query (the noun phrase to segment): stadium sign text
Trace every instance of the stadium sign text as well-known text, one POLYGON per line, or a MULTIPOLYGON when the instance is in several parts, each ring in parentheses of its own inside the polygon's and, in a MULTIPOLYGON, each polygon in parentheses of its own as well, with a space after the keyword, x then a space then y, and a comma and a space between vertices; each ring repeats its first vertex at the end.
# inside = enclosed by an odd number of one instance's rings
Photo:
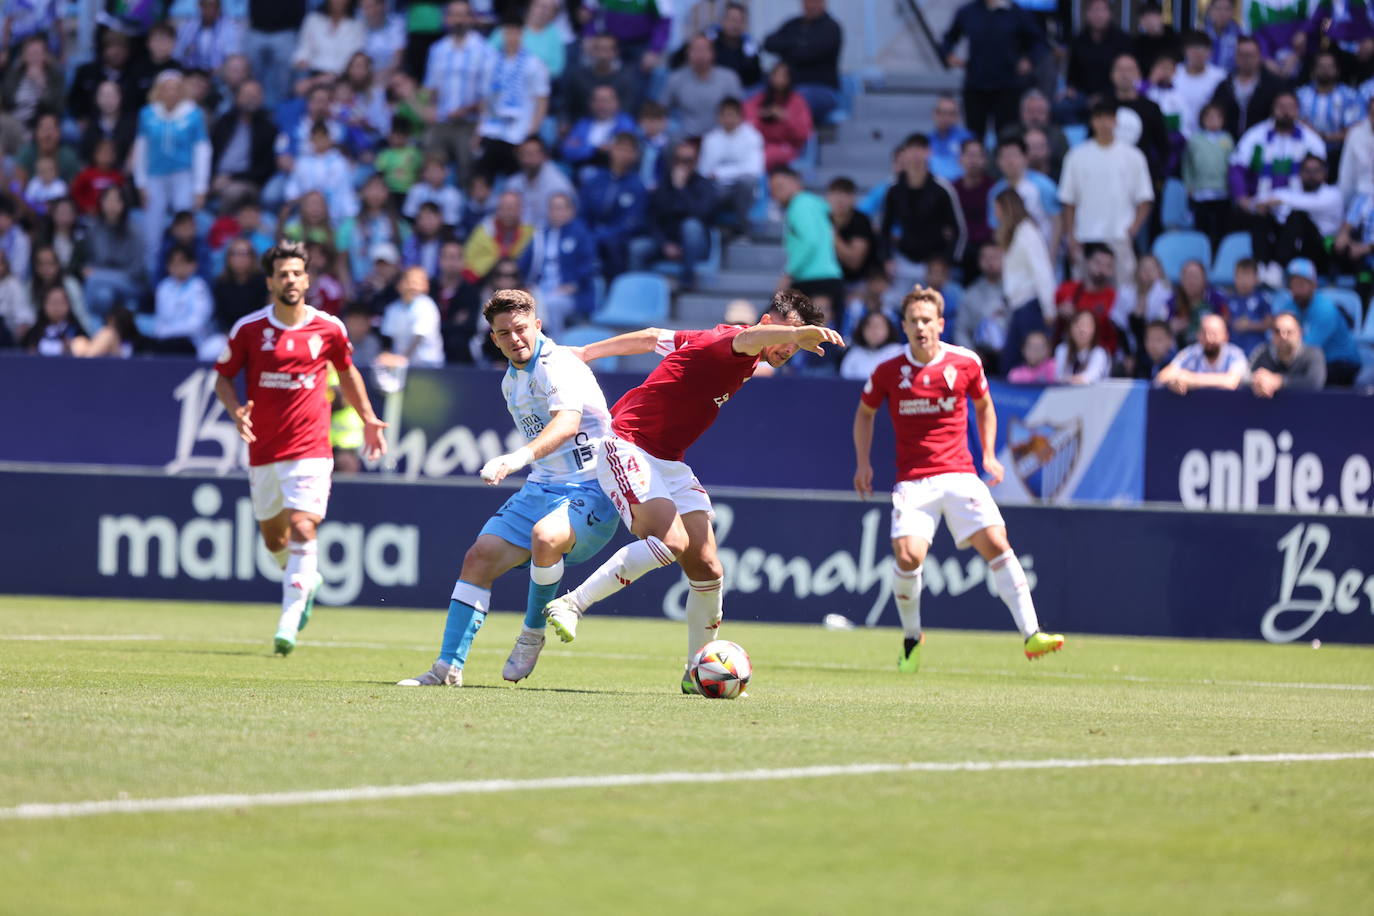
POLYGON ((1328 526, 1317 523, 1300 523, 1293 526, 1276 544, 1283 558, 1279 599, 1265 613, 1261 623, 1261 633, 1267 641, 1277 643, 1290 642, 1304 638, 1329 611, 1344 615, 1355 613, 1363 603, 1374 614, 1374 577, 1354 567, 1339 574, 1320 565, 1331 547, 1332 535, 1328 526), (1280 619, 1286 616, 1295 622, 1287 629, 1281 628, 1280 619))
POLYGON ((1286 429, 1274 436, 1264 429, 1247 429, 1243 431, 1240 450, 1214 450, 1190 449, 1183 457, 1178 469, 1178 490, 1184 507, 1205 509, 1250 510, 1266 504, 1280 510, 1361 513, 1370 512, 1370 492, 1374 477, 1370 461, 1364 454, 1347 455, 1336 476, 1338 482, 1335 490, 1323 498, 1320 494, 1330 477, 1320 455, 1313 452, 1294 453, 1294 436, 1286 429), (1267 484, 1269 499, 1261 500, 1261 487, 1267 484))

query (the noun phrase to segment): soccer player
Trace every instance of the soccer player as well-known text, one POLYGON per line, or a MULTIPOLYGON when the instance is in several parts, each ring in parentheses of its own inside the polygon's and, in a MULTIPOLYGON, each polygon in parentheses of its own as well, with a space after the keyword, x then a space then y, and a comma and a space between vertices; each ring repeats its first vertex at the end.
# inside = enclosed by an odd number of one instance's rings
POLYGON ((1005 524, 986 484, 977 476, 969 448, 967 399, 973 399, 985 470, 995 484, 1003 479, 1004 469, 995 456, 996 415, 980 357, 970 350, 942 342, 944 301, 940 292, 917 285, 902 301, 902 320, 910 345, 901 355, 878 365, 864 387, 854 421, 853 434, 857 468, 852 483, 863 499, 872 494, 873 471, 870 460, 875 415, 885 400, 896 432, 898 480, 892 494, 891 540, 894 554, 893 591, 904 633, 899 671, 913 673, 919 669, 921 644, 920 603, 922 565, 943 514, 959 548, 972 545, 988 563, 989 575, 1023 636, 1025 657, 1032 660, 1063 647, 1064 637, 1041 632, 1026 576, 1008 541, 1005 524))
POLYGON ((463 669, 473 639, 486 617, 493 582, 510 569, 530 563, 530 583, 524 624, 502 673, 506 680, 516 682, 531 675, 545 642, 544 606, 555 597, 566 563, 581 562, 597 554, 616 532, 617 514, 597 483, 597 443, 610 431, 610 417, 603 394, 591 371, 576 353, 542 335, 533 297, 522 289, 496 291, 483 309, 495 344, 510 362, 501 386, 511 415, 529 442, 512 453, 493 458, 479 472, 490 486, 527 466, 533 466, 526 484, 489 519, 466 554, 451 598, 439 656, 428 672, 398 682, 398 686, 461 686, 463 669))
MULTIPOLYGON (((753 374, 761 359, 778 369, 800 349, 823 354, 823 344, 844 345, 839 333, 822 325, 821 313, 806 296, 794 290, 779 291, 756 326, 720 325, 708 330, 673 331, 650 328, 587 345, 580 354, 586 360, 615 355, 658 353, 665 357, 641 385, 627 393, 612 408, 612 434, 603 441, 596 477, 628 529, 640 539, 620 549, 577 588, 546 606, 547 621, 564 642, 574 641, 578 621, 589 608, 654 569, 679 562, 692 587, 687 597, 688 659, 715 636, 722 617, 722 571, 710 522, 713 515, 710 498, 684 460, 685 451, 711 425, 721 408, 753 374)), ((696 692, 685 673, 681 684, 684 693, 696 692)))
POLYGON ((365 448, 370 459, 386 452, 385 425, 374 413, 361 376, 351 361, 352 345, 341 321, 304 303, 309 284, 306 250, 301 243, 281 242, 266 251, 262 258, 271 304, 240 319, 229 332, 227 345, 218 360, 215 392, 249 449, 249 480, 254 512, 266 547, 283 571, 281 614, 274 642, 275 652, 288 656, 294 649, 298 632, 308 623, 322 579, 318 573, 316 530, 326 513, 333 466, 326 363, 332 364, 339 374, 338 389, 362 419, 365 448), (241 370, 246 374, 247 402, 240 404, 233 380, 241 370))

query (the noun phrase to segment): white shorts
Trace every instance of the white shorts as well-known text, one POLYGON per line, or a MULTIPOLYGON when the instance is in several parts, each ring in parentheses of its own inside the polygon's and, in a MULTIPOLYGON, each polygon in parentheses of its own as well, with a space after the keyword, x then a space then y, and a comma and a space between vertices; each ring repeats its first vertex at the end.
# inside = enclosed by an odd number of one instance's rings
POLYGON ((250 490, 255 517, 259 521, 264 521, 275 517, 285 509, 304 511, 321 517, 325 516, 332 480, 333 458, 306 458, 250 467, 249 472, 250 490))
POLYGON ((892 496, 891 539, 915 536, 928 544, 932 542, 942 514, 959 548, 967 548, 972 534, 991 526, 1001 526, 1005 523, 986 484, 974 473, 945 473, 926 478, 900 482, 894 487, 892 496))
POLYGON ((674 503, 680 516, 695 511, 705 511, 710 519, 715 517, 709 496, 685 462, 659 459, 630 443, 609 435, 600 445, 601 453, 597 466, 598 483, 617 509, 627 529, 632 527, 632 507, 655 498, 667 499, 674 503))

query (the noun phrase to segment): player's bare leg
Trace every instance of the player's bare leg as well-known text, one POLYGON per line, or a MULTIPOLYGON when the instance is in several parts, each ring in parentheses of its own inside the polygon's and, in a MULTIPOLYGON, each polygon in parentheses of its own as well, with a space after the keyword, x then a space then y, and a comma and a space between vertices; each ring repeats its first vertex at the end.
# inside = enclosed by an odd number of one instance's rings
POLYGON ((673 502, 665 498, 653 498, 632 507, 632 533, 641 539, 621 548, 581 584, 566 595, 549 603, 545 610, 548 622, 564 643, 575 640, 577 624, 583 614, 595 603, 609 597, 650 571, 673 563, 687 549, 690 539, 673 502))
POLYGON ((276 558, 284 546, 287 556, 283 568, 282 609, 273 647, 277 653, 288 656, 294 649, 298 632, 308 624, 316 595, 323 582, 318 572, 317 540, 316 535, 321 516, 300 510, 288 509, 259 525, 267 548, 276 558))
POLYGON ((898 666, 900 672, 916 674, 920 665, 920 650, 923 640, 920 618, 920 601, 923 582, 923 564, 929 548, 929 542, 917 536, 911 535, 892 539, 894 562, 892 576, 892 589, 903 631, 903 646, 898 666))
POLYGON ((545 642, 545 606, 556 597, 556 592, 564 573, 564 557, 576 545, 576 537, 571 523, 566 513, 552 513, 537 522, 531 532, 531 549, 530 584, 524 621, 521 631, 503 668, 503 679, 516 683, 532 673, 545 642))
POLYGON ((484 621, 489 605, 491 584, 500 576, 530 558, 530 552, 493 534, 481 534, 466 552, 458 580, 452 593, 440 653, 430 670, 416 677, 400 680, 397 686, 462 686, 462 668, 474 637, 484 621))
POLYGON ((1041 631, 1026 575, 1007 538, 1005 526, 993 525, 974 533, 969 541, 987 562, 989 572, 998 593, 1010 611, 1023 638, 1027 658, 1033 660, 1063 647, 1064 637, 1059 634, 1048 634, 1041 631))

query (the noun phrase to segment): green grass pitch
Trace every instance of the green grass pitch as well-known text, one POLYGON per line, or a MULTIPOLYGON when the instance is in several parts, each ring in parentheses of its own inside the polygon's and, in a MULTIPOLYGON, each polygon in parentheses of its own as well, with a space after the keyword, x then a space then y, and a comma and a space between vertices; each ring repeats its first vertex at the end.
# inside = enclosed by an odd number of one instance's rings
POLYGON ((514 614, 492 614, 479 636, 463 690, 392 687, 429 666, 442 624, 441 614, 321 608, 290 659, 270 656, 275 607, 0 597, 0 914, 150 914, 689 913, 1369 913, 1374 894, 1374 760, 892 772, 708 784, 594 785, 329 803, 17 820, 13 809, 26 804, 462 782, 917 762, 981 762, 1374 751, 1374 649, 1069 636, 1065 652, 1029 664, 1013 633, 928 632, 920 676, 896 673, 897 631, 727 624, 722 635, 746 646, 756 665, 748 699, 716 702, 679 695, 681 623, 588 617, 574 646, 550 645, 532 680, 512 689, 498 675, 520 622, 514 614))

